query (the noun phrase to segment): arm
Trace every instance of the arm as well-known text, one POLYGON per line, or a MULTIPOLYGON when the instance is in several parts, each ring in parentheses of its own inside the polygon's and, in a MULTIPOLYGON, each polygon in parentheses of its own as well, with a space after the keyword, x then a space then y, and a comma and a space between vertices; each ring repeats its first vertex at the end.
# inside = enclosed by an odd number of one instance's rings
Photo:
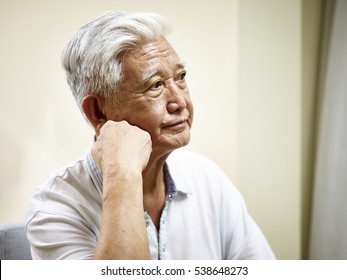
POLYGON ((150 257, 147 233, 145 225, 143 205, 142 180, 142 172, 148 162, 151 150, 151 141, 148 133, 134 126, 129 125, 127 122, 115 122, 109 121, 102 128, 92 151, 93 157, 103 173, 103 191, 102 214, 99 237, 96 247, 94 259, 149 259, 150 257))

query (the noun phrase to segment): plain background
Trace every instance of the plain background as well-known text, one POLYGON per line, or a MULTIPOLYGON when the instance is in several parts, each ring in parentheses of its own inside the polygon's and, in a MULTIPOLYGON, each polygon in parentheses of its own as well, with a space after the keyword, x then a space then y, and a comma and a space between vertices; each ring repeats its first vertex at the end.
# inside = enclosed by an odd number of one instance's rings
POLYGON ((107 10, 119 10, 156 12, 165 16, 172 22, 173 30, 170 40, 181 57, 187 64, 187 80, 195 107, 195 115, 192 133, 192 140, 188 148, 200 152, 215 161, 235 184, 244 196, 250 212, 263 231, 279 259, 301 259, 305 248, 307 207, 305 199, 308 188, 306 184, 306 162, 310 160, 304 151, 311 133, 303 128, 309 126, 317 49, 320 1, 280 0, 227 0, 201 1, 117 0, 68 0, 53 1, 43 0, 0 0, 0 71, 1 93, 0 129, 1 133, 0 223, 23 222, 28 201, 37 186, 46 179, 53 171, 82 156, 93 137, 93 132, 81 116, 68 87, 60 63, 60 55, 65 44, 74 31, 95 16, 107 10))

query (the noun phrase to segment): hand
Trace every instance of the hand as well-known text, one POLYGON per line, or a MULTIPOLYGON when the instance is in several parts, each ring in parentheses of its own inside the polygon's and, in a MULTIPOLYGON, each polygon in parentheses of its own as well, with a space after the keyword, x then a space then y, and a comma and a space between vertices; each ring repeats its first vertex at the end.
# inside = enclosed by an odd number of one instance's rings
POLYGON ((136 126, 131 125, 125 121, 118 122, 108 121, 106 123, 97 127, 96 132, 97 139, 93 148, 92 149, 92 156, 103 173, 104 176, 111 176, 122 170, 127 170, 141 173, 145 168, 147 166, 152 149, 152 145, 151 138, 148 132, 145 131, 136 126))

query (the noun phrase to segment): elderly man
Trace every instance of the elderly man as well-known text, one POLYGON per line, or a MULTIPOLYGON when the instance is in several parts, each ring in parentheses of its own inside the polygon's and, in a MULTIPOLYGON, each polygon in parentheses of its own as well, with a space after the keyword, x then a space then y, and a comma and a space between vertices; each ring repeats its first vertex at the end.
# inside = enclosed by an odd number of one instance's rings
POLYGON ((260 230, 248 214, 241 195, 216 165, 200 155, 179 149, 189 143, 193 114, 193 107, 185 79, 186 71, 183 63, 166 38, 169 32, 169 26, 166 20, 159 15, 142 13, 108 12, 94 19, 76 32, 65 48, 62 58, 68 81, 78 105, 89 122, 95 129, 96 137, 84 158, 57 172, 39 188, 30 203, 27 221, 27 235, 31 244, 32 256, 36 259, 271 259, 274 255, 260 230))

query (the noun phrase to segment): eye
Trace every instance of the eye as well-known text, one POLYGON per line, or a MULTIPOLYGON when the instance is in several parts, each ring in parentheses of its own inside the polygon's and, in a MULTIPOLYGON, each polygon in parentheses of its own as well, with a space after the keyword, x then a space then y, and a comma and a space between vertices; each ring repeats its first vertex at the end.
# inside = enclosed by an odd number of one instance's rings
POLYGON ((163 85, 163 82, 159 80, 160 81, 157 81, 153 84, 152 85, 150 88, 150 90, 156 91, 157 90, 161 89, 163 85))
POLYGON ((183 72, 180 72, 177 78, 178 81, 184 82, 185 80, 186 75, 186 71, 181 71, 183 72))

